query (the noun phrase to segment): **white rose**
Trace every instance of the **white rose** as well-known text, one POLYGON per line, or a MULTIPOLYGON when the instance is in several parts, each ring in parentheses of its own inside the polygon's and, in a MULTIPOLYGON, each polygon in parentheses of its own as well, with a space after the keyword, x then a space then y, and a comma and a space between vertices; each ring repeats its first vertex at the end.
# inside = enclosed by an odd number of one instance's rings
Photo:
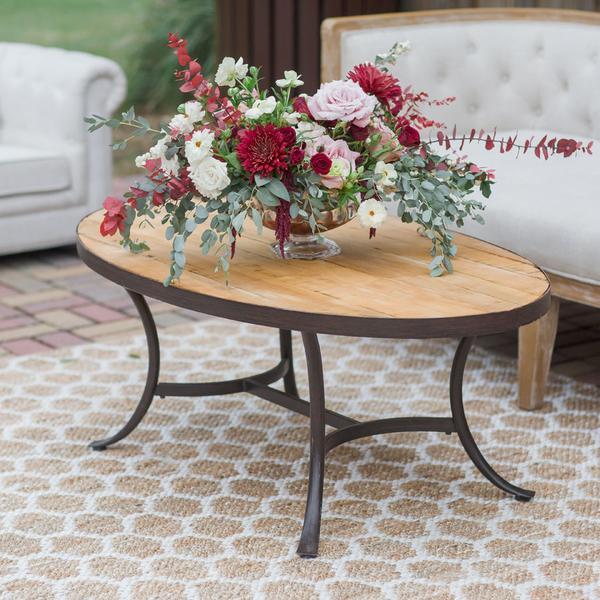
POLYGON ((357 213, 360 225, 364 228, 377 228, 387 219, 387 209, 383 204, 383 203, 373 198, 363 201, 359 206, 357 213))
POLYGON ((200 130, 195 132, 190 139, 185 144, 185 155, 192 169, 194 168, 212 153, 212 144, 214 140, 214 133, 208 130, 200 130))
POLYGON ((351 170, 351 166, 348 160, 341 158, 333 158, 330 170, 327 175, 330 176, 339 176, 345 178, 350 174, 351 170))
POLYGON ((270 114, 274 111, 276 107, 277 101, 274 97, 268 97, 263 100, 258 99, 253 103, 252 107, 245 112, 245 116, 250 119, 256 119, 265 114, 270 114))
POLYGON ((189 175, 199 193, 203 196, 216 199, 219 195, 231 182, 227 172, 226 164, 212 157, 207 157, 190 171, 189 175))
POLYGON ((378 161, 374 169, 374 173, 383 175, 383 177, 377 181, 378 185, 385 186, 393 186, 394 182, 397 178, 397 172, 392 164, 387 164, 382 161, 378 161))
POLYGON ((215 75, 215 81, 219 86, 224 85, 230 87, 234 87, 236 79, 242 79, 247 75, 248 69, 248 65, 243 63, 243 58, 240 57, 237 62, 231 57, 225 57, 219 66, 215 75))
POLYGON ((311 145, 321 136, 326 134, 326 130, 324 127, 317 124, 306 121, 300 121, 295 129, 299 140, 311 145))

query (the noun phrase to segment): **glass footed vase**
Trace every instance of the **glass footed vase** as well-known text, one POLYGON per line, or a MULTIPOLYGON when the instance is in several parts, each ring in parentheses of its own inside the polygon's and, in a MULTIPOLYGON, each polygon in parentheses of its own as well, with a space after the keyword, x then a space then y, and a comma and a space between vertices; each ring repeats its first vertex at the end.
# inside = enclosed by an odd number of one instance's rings
MULTIPOLYGON (((343 207, 320 211, 323 218, 315 218, 320 233, 321 231, 320 241, 318 233, 312 231, 308 217, 297 216, 291 219, 290 226, 290 239, 283 244, 284 257, 282 256, 279 242, 270 244, 271 251, 279 258, 307 260, 324 259, 338 254, 342 251, 335 242, 322 236, 323 232, 335 229, 350 221, 356 214, 356 205, 349 201, 343 207)), ((265 206, 255 199, 251 207, 259 212, 264 227, 274 231, 276 222, 276 207, 265 206)), ((307 211, 310 217, 310 206, 307 211)))

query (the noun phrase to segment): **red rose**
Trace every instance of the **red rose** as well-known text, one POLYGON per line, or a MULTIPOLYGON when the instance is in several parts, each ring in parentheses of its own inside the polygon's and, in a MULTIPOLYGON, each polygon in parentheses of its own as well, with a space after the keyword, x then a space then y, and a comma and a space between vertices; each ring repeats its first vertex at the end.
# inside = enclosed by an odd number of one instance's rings
POLYGON ((311 165, 316 174, 323 175, 327 175, 331 169, 332 163, 331 159, 327 155, 323 153, 316 153, 311 159, 311 165))
POLYGON ((314 119, 309 109, 305 97, 297 97, 293 103, 293 107, 294 111, 299 113, 308 115, 312 119, 314 119))
POLYGON ((299 164, 303 161, 305 154, 304 150, 298 147, 296 147, 291 149, 288 156, 289 161, 290 165, 295 165, 299 164))
POLYGON ((399 142, 402 146, 409 147, 414 147, 420 145, 420 135, 418 131, 414 128, 408 125, 403 128, 398 137, 399 142))
POLYGON ((355 141, 362 141, 366 140, 369 135, 369 127, 359 127, 351 123, 350 128, 350 133, 355 141))
POLYGON ((291 146, 295 144, 296 140, 296 134, 295 130, 291 127, 285 127, 279 130, 283 137, 284 142, 287 146, 291 146))

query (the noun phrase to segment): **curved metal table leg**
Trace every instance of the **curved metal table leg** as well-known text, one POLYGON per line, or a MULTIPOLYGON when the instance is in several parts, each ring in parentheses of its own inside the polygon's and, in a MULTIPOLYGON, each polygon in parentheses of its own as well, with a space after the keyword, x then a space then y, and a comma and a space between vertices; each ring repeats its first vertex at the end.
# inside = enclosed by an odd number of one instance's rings
POLYGON ((463 446, 471 460, 483 475, 492 483, 502 490, 515 496, 517 500, 528 501, 534 496, 535 492, 517 487, 507 481, 495 472, 487 462, 480 451, 469 429, 464 411, 462 391, 463 377, 464 370, 468 355, 475 338, 463 338, 458 345, 452 367, 450 381, 450 403, 456 431, 463 446))
POLYGON ((289 367, 287 372, 283 379, 285 392, 294 396, 299 397, 297 389, 293 363, 292 338, 290 330, 280 330, 280 344, 281 360, 289 360, 289 367))
POLYGON ((109 445, 113 444, 129 435, 138 425, 148 410, 152 402, 158 381, 160 365, 160 353, 158 337, 155 323, 144 296, 126 289, 137 309, 142 321, 147 340, 149 356, 148 363, 148 370, 145 388, 137 407, 127 424, 117 433, 109 438, 93 442, 88 446, 97 451, 106 449, 109 445))
POLYGON ((310 453, 308 494, 303 528, 297 552, 302 557, 316 557, 318 551, 323 491, 325 449, 325 405, 323 371, 318 339, 316 334, 303 332, 302 336, 306 354, 309 383, 310 407, 310 453))

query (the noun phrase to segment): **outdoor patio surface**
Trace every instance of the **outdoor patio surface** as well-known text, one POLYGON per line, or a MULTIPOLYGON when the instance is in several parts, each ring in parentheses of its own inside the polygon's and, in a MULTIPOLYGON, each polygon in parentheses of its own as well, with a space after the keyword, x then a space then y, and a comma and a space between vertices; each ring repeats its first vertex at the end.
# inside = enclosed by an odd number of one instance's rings
MULTIPOLYGON (((85 266, 78 257, 74 245, 55 249, 0 257, 0 355, 13 354, 19 355, 43 352, 53 349, 104 339, 125 333, 143 331, 135 308, 126 292, 118 286, 104 279, 85 266)), ((580 381, 600 386, 600 310, 567 301, 561 303, 559 330, 552 363, 552 370, 580 381)), ((171 306, 161 302, 148 300, 158 328, 162 329, 208 318, 201 314, 171 306)), ((477 342, 480 346, 517 357, 517 331, 505 334, 481 337, 477 342)), ((127 189, 133 178, 123 178, 114 180, 114 194, 120 197, 127 189)))

